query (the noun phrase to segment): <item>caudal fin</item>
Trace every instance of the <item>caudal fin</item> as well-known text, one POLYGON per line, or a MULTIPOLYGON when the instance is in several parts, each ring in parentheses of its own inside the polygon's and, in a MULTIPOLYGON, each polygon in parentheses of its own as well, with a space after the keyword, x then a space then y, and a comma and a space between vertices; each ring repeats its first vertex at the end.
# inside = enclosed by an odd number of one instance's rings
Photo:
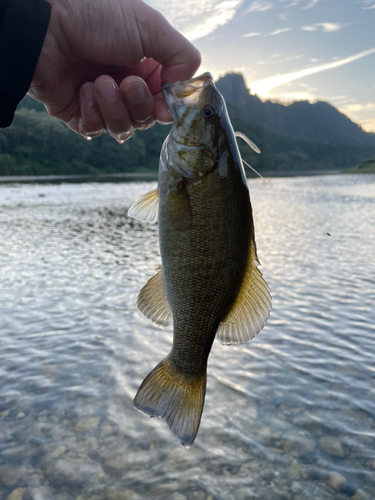
POLYGON ((199 427, 204 403, 206 384, 206 374, 199 378, 194 378, 185 376, 176 370, 171 364, 168 357, 158 364, 146 378, 141 385, 134 399, 133 405, 140 411, 151 417, 159 417, 165 419, 171 431, 181 442, 184 446, 188 447, 193 444, 199 427))

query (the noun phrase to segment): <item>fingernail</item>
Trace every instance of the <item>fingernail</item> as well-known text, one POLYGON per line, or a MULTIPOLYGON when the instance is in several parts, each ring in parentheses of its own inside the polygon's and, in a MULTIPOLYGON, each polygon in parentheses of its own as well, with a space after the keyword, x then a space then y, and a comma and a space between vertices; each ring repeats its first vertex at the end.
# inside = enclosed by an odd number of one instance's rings
POLYGON ((100 82, 100 83, 96 85, 96 90, 102 99, 107 102, 112 103, 116 101, 117 99, 117 88, 113 80, 104 80, 100 82))
POLYGON ((78 122, 78 130, 81 135, 88 141, 92 140, 92 139, 97 137, 103 133, 104 133, 104 129, 103 128, 96 130, 87 130, 87 124, 86 127, 81 117, 78 122))
POLYGON ((126 133, 126 134, 119 135, 116 139, 116 140, 119 144, 123 144, 125 143, 127 139, 129 139, 131 135, 130 133, 126 133))
POLYGON ((125 94, 128 101, 129 101, 133 104, 137 104, 141 102, 144 99, 145 93, 143 86, 144 85, 136 84, 132 84, 134 85, 129 85, 125 90, 125 94))
POLYGON ((93 104, 94 102, 94 98, 93 94, 92 85, 87 85, 82 87, 82 95, 83 97, 82 102, 83 100, 82 104, 89 106, 93 104))

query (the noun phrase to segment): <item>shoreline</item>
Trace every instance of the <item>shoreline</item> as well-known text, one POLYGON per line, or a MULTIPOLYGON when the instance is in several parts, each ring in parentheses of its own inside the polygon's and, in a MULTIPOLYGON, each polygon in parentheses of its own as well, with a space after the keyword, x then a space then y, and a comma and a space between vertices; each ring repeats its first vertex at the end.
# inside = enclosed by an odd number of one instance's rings
MULTIPOLYGON (((144 173, 138 173, 112 173, 94 174, 60 175, 10 176, 0 176, 0 183, 17 182, 27 182, 77 180, 95 180, 116 179, 134 179, 138 180, 151 178, 157 178, 158 174, 157 172, 144 173)), ((358 171, 346 171, 342 169, 333 169, 329 170, 285 171, 269 171, 260 173, 264 177, 291 177, 308 176, 331 175, 337 175, 349 173, 363 173, 358 171)), ((254 174, 246 177, 250 179, 258 177, 254 174)))
MULTIPOLYGON (((102 181, 114 179, 124 179, 140 181, 144 179, 157 179, 159 172, 151 172, 147 173, 143 172, 135 173, 114 173, 92 174, 62 175, 8 176, 0 176, 0 183, 25 182, 71 181, 89 180, 96 181, 102 181)), ((268 171, 260 173, 264 178, 279 177, 298 177, 311 176, 334 175, 361 174, 375 174, 375 170, 367 169, 360 170, 358 169, 341 169, 319 170, 283 171, 268 171)), ((251 175, 247 175, 247 179, 254 179, 259 177, 251 172, 251 175)))

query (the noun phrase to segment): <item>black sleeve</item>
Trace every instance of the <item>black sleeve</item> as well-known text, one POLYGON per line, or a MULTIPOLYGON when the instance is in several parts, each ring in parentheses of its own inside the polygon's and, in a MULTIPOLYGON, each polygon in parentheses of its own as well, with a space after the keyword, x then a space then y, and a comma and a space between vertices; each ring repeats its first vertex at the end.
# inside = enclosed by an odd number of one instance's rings
POLYGON ((42 0, 0 0, 0 127, 8 127, 12 122, 16 107, 28 91, 40 53, 48 26, 51 8, 50 4, 42 0))

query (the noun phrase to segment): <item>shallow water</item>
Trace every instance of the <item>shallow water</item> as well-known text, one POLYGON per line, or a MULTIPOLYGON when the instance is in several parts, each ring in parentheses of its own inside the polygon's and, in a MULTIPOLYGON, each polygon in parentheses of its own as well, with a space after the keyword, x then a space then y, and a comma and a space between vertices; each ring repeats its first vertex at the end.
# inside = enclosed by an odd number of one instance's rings
POLYGON ((132 408, 132 400, 141 381, 170 348, 172 332, 155 327, 136 311, 136 294, 160 263, 156 226, 128 219, 125 212, 138 196, 153 188, 155 183, 0 184, 0 500, 16 489, 15 498, 27 500, 87 500, 154 499, 241 500, 250 498, 283 500, 375 498, 375 175, 249 180, 261 269, 273 294, 273 310, 267 326, 253 341, 241 346, 224 347, 215 341, 209 361, 207 396, 200 430, 194 446, 187 450, 177 443, 162 420, 148 418, 132 408))

